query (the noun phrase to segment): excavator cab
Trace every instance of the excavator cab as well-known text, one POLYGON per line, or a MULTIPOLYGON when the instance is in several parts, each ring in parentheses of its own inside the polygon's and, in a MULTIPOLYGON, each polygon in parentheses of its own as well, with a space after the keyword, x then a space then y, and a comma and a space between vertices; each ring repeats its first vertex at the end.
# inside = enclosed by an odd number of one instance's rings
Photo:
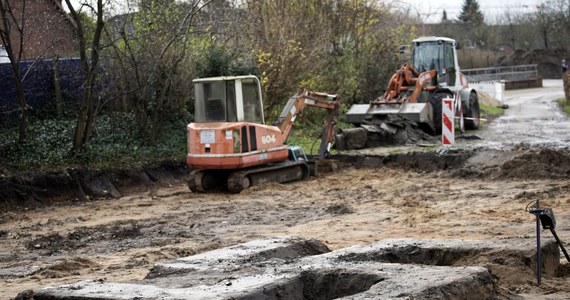
POLYGON ((257 77, 251 75, 246 76, 220 77, 197 79, 193 80, 195 95, 195 121, 199 123, 224 122, 246 122, 260 124, 264 124, 264 117, 260 83, 257 77))

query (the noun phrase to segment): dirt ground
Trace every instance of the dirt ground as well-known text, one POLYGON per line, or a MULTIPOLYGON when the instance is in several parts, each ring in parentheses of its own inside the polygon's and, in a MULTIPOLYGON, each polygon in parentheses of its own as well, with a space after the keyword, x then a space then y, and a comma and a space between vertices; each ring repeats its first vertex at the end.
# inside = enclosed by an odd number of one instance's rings
MULTIPOLYGON (((481 152, 465 162, 462 173, 455 170, 416 169, 398 164, 375 168, 356 168, 345 165, 341 170, 327 176, 290 184, 269 184, 234 194, 220 192, 197 194, 190 192, 184 183, 115 199, 84 201, 23 211, 13 211, 0 215, 0 269, 5 273, 0 278, 0 299, 10 299, 25 290, 70 283, 84 279, 97 279, 113 281, 140 280, 146 275, 154 263, 265 237, 286 236, 300 236, 321 240, 332 250, 394 238, 443 239, 506 239, 512 237, 535 238, 535 217, 524 210, 529 202, 540 199, 543 206, 552 207, 556 215, 558 234, 563 241, 570 241, 570 184, 566 179, 570 169, 570 154, 563 151, 547 152, 523 147, 509 152, 481 152), (558 168, 551 173, 544 171, 531 180, 522 178, 536 170, 548 170, 554 161, 558 168), (554 159, 528 159, 529 154, 538 157, 549 155, 554 159), (510 164, 518 161, 519 168, 513 172, 510 164), (483 166, 477 162, 482 160, 493 162, 483 166)), ((521 270, 493 268, 503 298, 515 294, 550 295, 556 299, 563 299, 570 294, 569 278, 562 269, 560 277, 544 276, 542 288, 537 288, 532 266, 526 266, 521 262, 521 270)), ((542 238, 552 238, 545 230, 542 238)))
MULTIPOLYGON (((307 181, 288 184, 269 184, 248 189, 236 195, 222 192, 199 194, 190 192, 178 173, 153 173, 148 176, 134 176, 130 173, 110 174, 111 180, 100 183, 111 188, 99 192, 97 197, 60 198, 65 201, 48 205, 31 201, 28 209, 0 209, 0 299, 11 299, 23 291, 93 279, 113 281, 129 281, 143 279, 155 263, 266 237, 298 236, 320 240, 332 250, 394 238, 439 239, 484 239, 535 238, 535 218, 524 209, 539 198, 542 206, 553 208, 557 223, 556 231, 567 248, 570 237, 570 121, 552 102, 563 93, 560 81, 541 89, 514 92, 503 101, 511 107, 505 115, 477 132, 483 140, 458 141, 466 155, 440 157, 435 153, 414 149, 411 155, 393 155, 400 150, 361 151, 359 167, 345 159, 337 172, 307 181), (170 186, 152 187, 149 178, 170 176, 170 186), (138 188, 121 193, 110 184, 125 183, 138 188)), ((488 267, 497 282, 498 299, 570 299, 570 279, 566 259, 561 255, 562 265, 557 275, 544 275, 541 288, 536 287, 534 268, 528 260, 510 262, 506 259, 462 261, 460 265, 474 265, 488 267)), ((58 187, 50 180, 43 190, 34 191, 39 195, 51 189, 58 191, 71 186, 74 178, 67 179, 58 187)), ((542 231, 543 241, 553 239, 549 231, 542 231)), ((0 190, 0 199, 9 193, 0 190)))

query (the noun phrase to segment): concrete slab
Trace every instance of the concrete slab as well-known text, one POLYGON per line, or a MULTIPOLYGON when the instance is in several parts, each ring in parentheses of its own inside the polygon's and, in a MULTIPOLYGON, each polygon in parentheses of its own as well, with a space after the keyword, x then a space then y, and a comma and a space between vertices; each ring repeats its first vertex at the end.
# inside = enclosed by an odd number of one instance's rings
MULTIPOLYGON (((523 257, 531 263, 534 244, 527 239, 496 241, 485 240, 469 241, 462 240, 426 241, 406 239, 383 241, 370 245, 352 247, 331 252, 319 241, 300 238, 283 237, 251 242, 162 263, 157 264, 143 281, 129 283, 119 283, 99 281, 86 281, 58 287, 39 290, 34 294, 34 299, 341 299, 492 299, 496 291, 494 280, 486 268, 470 264, 485 262, 485 256, 495 260, 498 256, 523 257)), ((544 243, 543 253, 548 255, 545 260, 545 268, 554 268, 560 257, 555 243, 544 243)))

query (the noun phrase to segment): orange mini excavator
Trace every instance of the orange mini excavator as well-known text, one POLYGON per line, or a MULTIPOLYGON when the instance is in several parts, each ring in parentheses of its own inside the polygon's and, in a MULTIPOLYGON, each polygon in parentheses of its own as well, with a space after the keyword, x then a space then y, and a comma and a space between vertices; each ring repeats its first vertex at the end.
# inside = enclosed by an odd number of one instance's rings
POLYGON ((335 95, 310 91, 305 89, 291 97, 277 120, 271 125, 265 125, 260 82, 256 76, 243 76, 204 78, 194 80, 195 100, 195 122, 188 125, 188 144, 187 165, 193 170, 188 181, 189 188, 194 192, 203 192, 219 186, 226 186, 230 192, 239 192, 249 187, 266 182, 286 182, 307 179, 310 173, 308 159, 300 147, 286 144, 296 119, 307 105, 327 109, 318 157, 327 157, 334 140, 336 119, 338 115, 340 98, 335 95))

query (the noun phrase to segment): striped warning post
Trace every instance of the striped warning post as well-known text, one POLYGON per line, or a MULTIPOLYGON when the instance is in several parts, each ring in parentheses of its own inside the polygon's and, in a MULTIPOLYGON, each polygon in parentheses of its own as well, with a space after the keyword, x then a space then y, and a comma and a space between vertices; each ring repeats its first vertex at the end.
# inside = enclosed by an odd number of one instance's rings
POLYGON ((449 146, 453 145, 455 141, 454 136, 455 138, 454 130, 455 126, 454 125, 454 99, 448 97, 442 100, 442 144, 445 146, 449 146))

